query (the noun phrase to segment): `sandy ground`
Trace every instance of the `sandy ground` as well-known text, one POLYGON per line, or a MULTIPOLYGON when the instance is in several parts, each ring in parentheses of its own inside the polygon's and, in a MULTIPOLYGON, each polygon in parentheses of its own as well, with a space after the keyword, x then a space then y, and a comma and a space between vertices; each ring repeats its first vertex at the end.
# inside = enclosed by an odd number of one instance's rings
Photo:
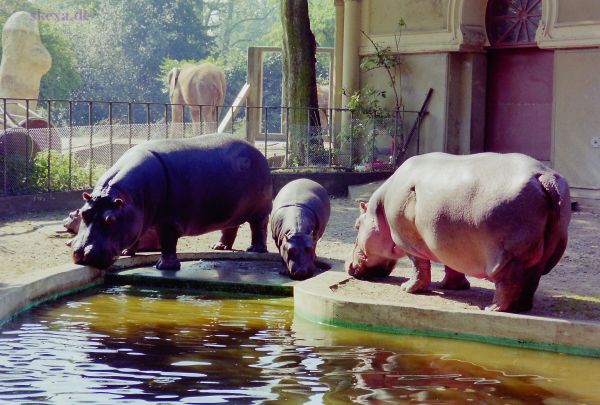
MULTIPOLYGON (((568 248, 559 264, 548 275, 543 276, 535 299, 534 308, 529 314, 574 319, 600 321, 600 211, 587 209, 573 213, 570 229, 570 238, 568 248)), ((32 271, 43 272, 52 267, 71 262, 70 251, 65 244, 69 236, 55 232, 62 230, 61 221, 74 206, 60 211, 31 213, 0 219, 0 287, 10 284, 19 276, 32 271)), ((339 294, 373 296, 386 300, 400 300, 404 303, 421 306, 440 305, 447 307, 479 310, 490 303, 493 296, 493 284, 484 280, 470 279, 472 288, 467 291, 449 292, 438 289, 435 283, 443 277, 441 267, 434 266, 432 291, 424 295, 413 295, 401 292, 399 285, 406 280, 408 261, 401 261, 398 269, 388 278, 374 282, 351 280, 339 289, 339 294)), ((317 252, 324 259, 344 260, 351 251, 355 237, 353 225, 358 213, 357 204, 347 199, 332 199, 332 215, 326 232, 319 244, 317 252)), ((182 238, 177 246, 179 251, 208 251, 210 244, 218 240, 219 234, 213 233, 195 237, 182 238)), ((249 244, 249 227, 245 224, 240 230, 234 249, 245 249, 249 244)), ((269 238, 269 251, 276 252, 273 241, 269 238)))

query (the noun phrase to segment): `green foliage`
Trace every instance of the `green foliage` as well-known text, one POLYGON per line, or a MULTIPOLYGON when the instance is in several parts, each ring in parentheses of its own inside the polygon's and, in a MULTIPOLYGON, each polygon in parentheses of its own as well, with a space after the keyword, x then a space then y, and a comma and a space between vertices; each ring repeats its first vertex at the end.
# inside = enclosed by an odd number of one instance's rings
POLYGON ((50 155, 50 189, 53 191, 65 191, 71 189, 79 189, 91 187, 103 173, 107 170, 106 166, 99 164, 93 164, 91 170, 91 184, 90 181, 90 162, 80 166, 74 154, 69 160, 69 154, 65 154, 52 150, 49 152, 46 150, 39 153, 34 157, 29 181, 29 185, 36 190, 46 190, 48 183, 48 152, 50 155), (71 186, 69 189, 69 177, 71 178, 71 186), (69 165, 71 165, 71 172, 69 176, 69 165))

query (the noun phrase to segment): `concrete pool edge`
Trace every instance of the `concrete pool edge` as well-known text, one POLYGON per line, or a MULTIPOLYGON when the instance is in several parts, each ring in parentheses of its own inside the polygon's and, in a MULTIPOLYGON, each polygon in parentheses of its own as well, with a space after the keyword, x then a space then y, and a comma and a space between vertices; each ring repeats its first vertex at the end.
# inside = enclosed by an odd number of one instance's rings
POLYGON ((422 308, 393 303, 383 303, 367 299, 339 298, 328 287, 349 277, 345 274, 337 272, 328 272, 294 286, 294 311, 298 316, 312 322, 333 326, 396 334, 415 335, 448 338, 582 356, 600 357, 600 323, 568 320, 516 314, 463 310, 446 310, 438 308, 422 308))
MULTIPOLYGON (((90 288, 104 284, 106 279, 112 277, 120 271, 143 266, 154 265, 161 254, 149 253, 144 253, 131 257, 120 257, 107 272, 93 267, 73 264, 67 264, 51 268, 42 273, 32 273, 16 279, 9 284, 0 284, 0 327, 22 313, 40 304, 90 288)), ((248 260, 279 261, 279 256, 274 253, 259 254, 234 251, 224 252, 183 252, 178 254, 179 259, 183 261, 202 260, 248 260)), ((260 290, 256 287, 249 288, 243 291, 236 290, 237 292, 248 293, 254 292, 265 295, 269 293, 282 296, 292 296, 292 286, 282 286, 277 294, 278 288, 260 290)), ((208 282, 204 284, 213 287, 218 290, 235 292, 232 288, 228 290, 226 285, 208 282)))
MULTIPOLYGON (((331 292, 329 287, 348 278, 345 273, 338 271, 329 271, 302 282, 291 282, 279 287, 288 293, 272 295, 288 296, 293 287, 295 313, 312 322, 342 327, 390 333, 450 338, 584 356, 600 357, 600 341, 594 337, 600 336, 600 323, 481 311, 433 309, 381 302, 365 299, 341 299, 331 292)), ((0 326, 32 307, 106 282, 106 278, 112 274, 91 267, 69 264, 50 269, 42 274, 32 274, 5 285, 0 285, 0 326)), ((182 253, 178 256, 183 260, 254 260, 279 261, 277 254, 257 254, 241 252, 200 252, 196 253, 182 253)), ((152 265, 158 259, 158 254, 143 254, 138 256, 119 258, 112 270, 120 271, 135 267, 152 265)), ((222 291, 241 292, 235 289, 212 282, 206 282, 204 290, 212 289, 222 291)), ((242 293, 270 294, 251 286, 242 293)))

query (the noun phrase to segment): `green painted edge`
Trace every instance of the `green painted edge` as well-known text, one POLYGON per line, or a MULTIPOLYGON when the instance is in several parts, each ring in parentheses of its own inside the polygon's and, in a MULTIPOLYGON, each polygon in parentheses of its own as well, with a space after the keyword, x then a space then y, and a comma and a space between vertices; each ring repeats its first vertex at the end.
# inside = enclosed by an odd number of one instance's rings
POLYGON ((596 348, 582 347, 540 342, 522 340, 455 332, 449 332, 389 326, 376 325, 365 323, 348 321, 337 319, 326 319, 311 315, 300 311, 294 305, 294 313, 300 317, 308 321, 323 325, 361 330, 391 334, 411 335, 415 335, 438 338, 445 338, 462 340, 504 346, 513 347, 580 356, 600 358, 600 349, 596 348))
POLYGON ((13 320, 17 317, 26 312, 44 303, 54 301, 60 298, 70 295, 95 287, 99 286, 104 284, 104 280, 100 279, 80 286, 46 295, 34 300, 33 301, 4 318, 0 320, 0 327, 13 320))
POLYGON ((293 296, 293 286, 233 283, 205 280, 195 280, 171 278, 150 277, 137 275, 123 275, 116 273, 107 273, 105 276, 105 285, 122 285, 129 284, 137 286, 147 286, 167 288, 182 288, 191 290, 208 291, 219 291, 237 293, 246 293, 260 295, 266 295, 280 297, 289 297, 293 296))

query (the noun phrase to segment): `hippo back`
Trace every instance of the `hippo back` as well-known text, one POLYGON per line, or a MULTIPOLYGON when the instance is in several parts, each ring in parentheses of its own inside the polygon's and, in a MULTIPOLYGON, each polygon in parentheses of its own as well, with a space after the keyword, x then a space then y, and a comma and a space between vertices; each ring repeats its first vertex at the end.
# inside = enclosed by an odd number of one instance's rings
POLYGON ((331 207, 328 194, 324 187, 317 183, 309 179, 297 179, 285 185, 279 192, 273 202, 273 206, 272 229, 277 225, 277 221, 281 219, 276 214, 280 208, 287 206, 302 206, 306 207, 314 213, 317 221, 317 232, 318 238, 322 236, 329 220, 331 207))

